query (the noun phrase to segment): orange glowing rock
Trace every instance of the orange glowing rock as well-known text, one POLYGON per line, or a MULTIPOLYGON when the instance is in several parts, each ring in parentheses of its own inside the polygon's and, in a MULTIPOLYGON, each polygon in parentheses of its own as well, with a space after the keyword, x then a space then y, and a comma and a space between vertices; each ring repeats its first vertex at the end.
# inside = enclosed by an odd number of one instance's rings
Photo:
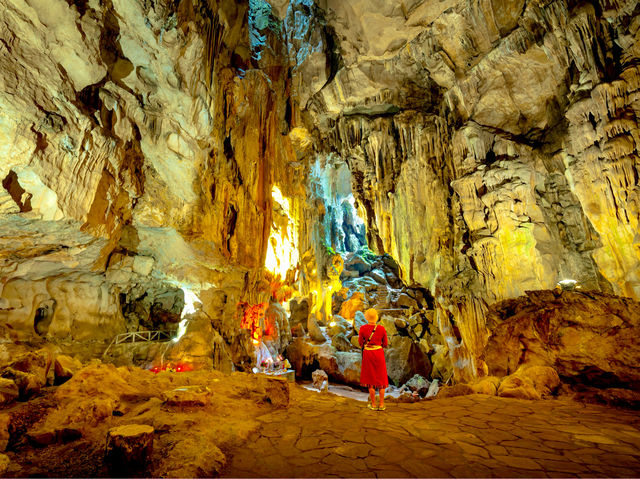
POLYGON ((254 344, 258 344, 262 336, 263 332, 261 326, 261 321, 269 304, 265 302, 254 305, 250 305, 244 302, 239 303, 239 307, 243 309, 243 316, 241 322, 241 326, 243 329, 247 329, 251 331, 251 336, 254 344))
POLYGON ((363 296, 362 292, 355 292, 350 299, 342 303, 339 315, 346 319, 350 320, 354 319, 356 312, 364 309, 363 296))

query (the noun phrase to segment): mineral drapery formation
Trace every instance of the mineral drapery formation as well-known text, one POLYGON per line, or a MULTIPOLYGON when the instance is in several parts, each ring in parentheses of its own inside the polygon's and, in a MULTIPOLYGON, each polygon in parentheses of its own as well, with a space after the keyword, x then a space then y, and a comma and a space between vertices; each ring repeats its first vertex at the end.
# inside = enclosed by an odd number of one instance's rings
POLYGON ((459 380, 489 372, 482 355, 489 337, 485 317, 490 305, 532 290, 551 289, 561 280, 572 279, 582 288, 640 299, 639 196, 640 8, 634 0, 569 1, 285 0, 236 2, 224 0, 0 0, 0 320, 4 337, 14 340, 105 341, 128 330, 176 330, 194 291, 203 308, 198 317, 210 319, 219 354, 239 366, 250 360, 250 331, 242 329, 238 303, 261 304, 274 295, 272 278, 263 276, 270 243, 293 245, 302 261, 310 250, 316 269, 322 265, 313 223, 322 217, 306 179, 316 161, 344 162, 349 168, 356 206, 364 219, 369 248, 392 256, 406 285, 427 289, 434 299, 439 351, 445 351, 459 380))

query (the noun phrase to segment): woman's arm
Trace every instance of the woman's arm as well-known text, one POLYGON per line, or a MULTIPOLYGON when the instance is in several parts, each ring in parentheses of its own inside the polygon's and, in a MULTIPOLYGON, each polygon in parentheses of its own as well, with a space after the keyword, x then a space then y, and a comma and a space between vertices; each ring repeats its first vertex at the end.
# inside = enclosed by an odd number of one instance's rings
POLYGON ((358 341, 361 348, 362 348, 364 343, 365 339, 363 335, 363 327, 361 326, 359 330, 359 334, 358 341))
POLYGON ((384 327, 382 327, 383 331, 383 336, 381 342, 382 347, 385 348, 388 346, 388 338, 386 330, 384 327))

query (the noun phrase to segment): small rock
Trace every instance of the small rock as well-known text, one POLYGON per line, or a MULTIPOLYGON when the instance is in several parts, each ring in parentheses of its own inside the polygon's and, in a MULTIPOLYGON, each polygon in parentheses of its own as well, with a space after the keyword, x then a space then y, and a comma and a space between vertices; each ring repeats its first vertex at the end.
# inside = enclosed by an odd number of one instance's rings
POLYGON ((423 354, 428 355, 431 351, 432 348, 429 344, 428 340, 423 338, 422 340, 421 338, 418 344, 420 349, 423 353, 423 354))
POLYGON ((420 324, 416 324, 418 325, 414 326, 413 331, 416 337, 420 337, 421 336, 423 331, 423 326, 420 324))
POLYGON ((7 404, 17 399, 19 395, 19 389, 15 382, 11 379, 7 378, 0 378, 0 404, 7 404))
POLYGON ((108 431, 106 444, 105 461, 112 477, 130 477, 144 474, 151 459, 153 450, 154 428, 147 425, 130 424, 113 428, 108 431))
POLYGON ((328 391, 328 386, 329 382, 327 373, 323 370, 319 369, 312 373, 313 387, 321 391, 328 391))
POLYGON ((418 391, 423 388, 428 388, 430 383, 426 378, 416 373, 410 380, 405 383, 405 386, 413 391, 418 391))
POLYGON ((208 387, 199 385, 187 386, 164 392, 162 396, 163 401, 169 406, 186 407, 202 407, 208 405, 211 399, 212 393, 208 387))
POLYGON ((58 355, 55 359, 54 364, 55 384, 59 385, 65 382, 69 379, 78 371, 83 367, 82 363, 76 359, 65 355, 58 355))

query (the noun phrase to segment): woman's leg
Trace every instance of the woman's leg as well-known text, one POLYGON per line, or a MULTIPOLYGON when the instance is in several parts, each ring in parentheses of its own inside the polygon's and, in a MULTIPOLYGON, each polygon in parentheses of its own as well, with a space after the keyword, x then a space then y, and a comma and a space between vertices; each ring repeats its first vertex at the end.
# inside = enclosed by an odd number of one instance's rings
POLYGON ((378 390, 379 396, 379 407, 384 407, 384 402, 385 388, 382 388, 378 390))
POLYGON ((375 394, 375 388, 371 387, 369 387, 368 390, 369 390, 369 394, 372 407, 376 407, 375 394))

